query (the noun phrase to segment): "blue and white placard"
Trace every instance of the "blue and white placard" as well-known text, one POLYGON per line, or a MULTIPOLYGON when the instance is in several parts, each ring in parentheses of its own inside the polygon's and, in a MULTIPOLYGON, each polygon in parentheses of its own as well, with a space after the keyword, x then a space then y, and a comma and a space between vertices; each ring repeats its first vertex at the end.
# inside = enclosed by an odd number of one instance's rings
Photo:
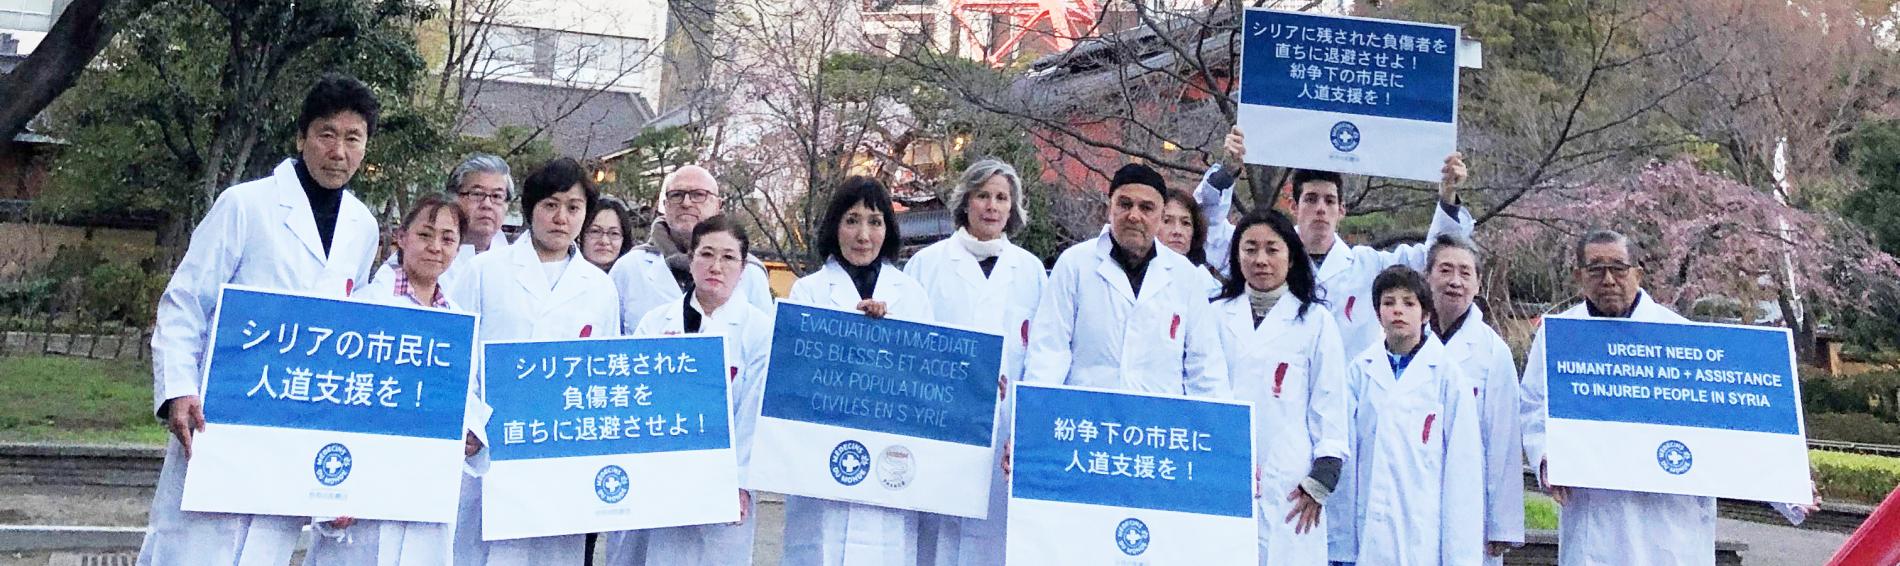
POLYGON ((729 416, 723 340, 720 336, 674 336, 666 337, 493 342, 483 343, 485 399, 495 409, 488 425, 491 465, 483 480, 482 537, 491 540, 730 522, 739 520, 737 468, 729 416))
POLYGON ((995 471, 993 447, 1002 339, 998 335, 930 324, 867 317, 863 314, 782 302, 777 309, 772 353, 750 462, 749 489, 977 518, 986 517, 989 485, 995 471))
POLYGON ((1247 158, 1250 163, 1429 181, 1440 181, 1444 157, 1456 150, 1459 27, 1248 8, 1244 16, 1238 122, 1247 135, 1247 158))
POLYGON ((1018 383, 1013 396, 1015 415, 1007 547, 1007 564, 1048 566, 1117 564, 1253 566, 1258 559, 1253 482, 1252 406, 1244 402, 1018 383))
POLYGON ((228 285, 221 289, 206 366, 204 401, 206 429, 195 437, 185 480, 182 508, 191 511, 444 522, 454 521, 463 454, 464 417, 473 369, 476 316, 466 313, 377 304, 228 285))
POLYGON ((1620 320, 1549 317, 1545 319, 1548 386, 1547 454, 1549 482, 1559 485, 1719 497, 1772 502, 1807 502, 1811 500, 1805 432, 1790 333, 1788 329, 1695 323, 1661 323, 1620 320))

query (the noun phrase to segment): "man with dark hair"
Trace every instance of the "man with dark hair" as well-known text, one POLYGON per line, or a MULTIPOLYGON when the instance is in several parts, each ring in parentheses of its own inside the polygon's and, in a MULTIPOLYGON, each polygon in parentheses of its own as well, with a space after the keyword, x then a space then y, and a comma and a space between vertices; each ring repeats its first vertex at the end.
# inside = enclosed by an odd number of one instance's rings
POLYGON ((269 177, 236 185, 222 192, 194 231, 186 253, 160 299, 152 344, 156 414, 172 432, 150 514, 150 524, 139 559, 141 566, 267 564, 286 564, 308 518, 195 512, 181 510, 184 475, 194 436, 206 428, 200 396, 205 358, 210 345, 211 318, 222 284, 238 284, 342 298, 365 281, 378 244, 376 221, 367 208, 348 190, 377 125, 379 106, 371 90, 351 77, 326 76, 309 91, 295 124, 297 155, 279 164, 269 177))
POLYGON ((1096 238, 1070 247, 1057 260, 1032 322, 1024 379, 1028 381, 1225 398, 1231 393, 1215 321, 1217 315, 1208 304, 1203 273, 1183 256, 1161 245, 1155 238, 1167 191, 1162 175, 1145 165, 1129 164, 1116 173, 1109 187, 1109 230, 1096 238))
MULTIPOLYGON (((1312 261, 1317 268, 1325 300, 1340 326, 1341 337, 1347 356, 1354 356, 1378 341, 1380 333, 1370 305, 1369 289, 1372 279, 1387 266, 1401 265, 1424 270, 1426 244, 1406 244, 1387 252, 1363 245, 1348 245, 1337 231, 1346 214, 1343 176, 1336 172, 1299 170, 1292 177, 1292 215, 1312 261)), ((1225 220, 1231 205, 1231 188, 1245 154, 1244 136, 1236 125, 1224 141, 1230 163, 1219 163, 1207 172, 1195 195, 1210 223, 1206 245, 1210 264, 1224 266, 1233 225, 1225 220)), ((1469 237, 1475 225, 1470 214, 1457 204, 1456 186, 1464 181, 1467 175, 1461 154, 1454 153, 1446 158, 1433 219, 1425 241, 1447 233, 1469 237)))

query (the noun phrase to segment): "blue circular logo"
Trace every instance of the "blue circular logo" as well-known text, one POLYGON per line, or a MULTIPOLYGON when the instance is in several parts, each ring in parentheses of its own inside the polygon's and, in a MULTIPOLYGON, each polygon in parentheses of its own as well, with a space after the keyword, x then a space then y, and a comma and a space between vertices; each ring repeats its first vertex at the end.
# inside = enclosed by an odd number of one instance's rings
POLYGON ((1669 440, 1664 442, 1658 447, 1656 455, 1659 464, 1664 471, 1674 475, 1681 475, 1689 471, 1693 465, 1693 456, 1691 451, 1684 443, 1674 440, 1669 440))
POLYGON ((848 440, 836 446, 831 452, 829 458, 829 469, 833 478, 841 484, 849 486, 859 484, 868 476, 870 465, 869 453, 865 446, 856 441, 848 440))
POLYGON ((1134 518, 1129 518, 1122 521, 1116 529, 1115 538, 1118 548, 1124 553, 1130 556, 1136 556, 1142 554, 1148 549, 1150 542, 1150 531, 1144 522, 1134 518))
POLYGON ((1352 122, 1342 121, 1337 123, 1332 127, 1329 138, 1334 148, 1342 152, 1351 152, 1359 146, 1361 138, 1359 129, 1352 122))
POLYGON ((351 471, 353 460, 351 453, 345 446, 339 443, 331 443, 321 448, 317 453, 313 463, 313 471, 318 482, 325 486, 336 486, 346 480, 351 471))
POLYGON ((618 503, 628 495, 630 487, 630 480, 628 475, 621 467, 614 465, 608 465, 598 471, 594 480, 594 489, 598 498, 607 504, 618 503))

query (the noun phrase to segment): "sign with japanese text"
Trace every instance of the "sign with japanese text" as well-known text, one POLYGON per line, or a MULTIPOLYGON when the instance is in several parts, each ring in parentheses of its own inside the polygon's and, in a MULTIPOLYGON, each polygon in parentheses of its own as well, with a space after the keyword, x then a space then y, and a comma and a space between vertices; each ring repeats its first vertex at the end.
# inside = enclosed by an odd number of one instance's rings
POLYGON ((454 521, 463 454, 464 418, 473 368, 476 316, 466 313, 326 298, 228 285, 221 290, 205 365, 205 431, 196 436, 185 482, 183 509, 195 511, 443 522, 454 521))
POLYGON ((1009 520, 1007 527, 1007 563, 1017 565, 1171 564, 1252 565, 1257 563, 1253 470, 1252 405, 1243 402, 1019 383, 1011 396, 1015 410, 1009 520))
POLYGON ((781 302, 777 310, 772 351, 750 464, 749 489, 977 518, 987 515, 988 492, 996 468, 992 449, 1003 339, 998 335, 944 326, 869 317, 859 313, 781 302))
POLYGON ((542 341, 483 343, 485 397, 495 411, 488 424, 491 465, 483 481, 483 539, 492 540, 731 522, 739 520, 737 467, 730 423, 723 339, 717 335, 542 341))
POLYGON ((1617 319, 1551 317, 1544 319, 1548 392, 1547 453, 1549 481, 1554 485, 1707 496, 1762 501, 1804 503, 1811 500, 1807 448, 1791 338, 1788 329, 1715 324, 1641 322, 1617 319))
POLYGON ((1440 181, 1443 159, 1456 149, 1459 27, 1251 8, 1244 14, 1238 121, 1247 136, 1247 157, 1250 163, 1429 181, 1440 181))

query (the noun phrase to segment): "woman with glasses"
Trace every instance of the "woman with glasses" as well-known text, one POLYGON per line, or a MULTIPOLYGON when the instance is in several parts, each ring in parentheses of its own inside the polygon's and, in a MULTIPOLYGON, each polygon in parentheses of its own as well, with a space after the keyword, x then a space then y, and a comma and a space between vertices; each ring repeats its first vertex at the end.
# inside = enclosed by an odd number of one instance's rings
MULTIPOLYGON (((738 462, 740 485, 744 485, 750 457, 752 433, 759 408, 774 322, 765 312, 738 298, 736 292, 750 242, 742 228, 723 215, 715 215, 696 224, 690 240, 692 288, 684 297, 646 312, 633 334, 644 336, 694 334, 723 335, 730 392, 734 449, 738 462)), ((610 533, 607 537, 607 566, 651 565, 682 566, 746 566, 751 564, 755 526, 751 494, 743 489, 737 494, 741 520, 737 524, 702 525, 610 533)))
MULTIPOLYGON (((874 318, 888 317, 921 322, 932 321, 932 307, 924 287, 892 264, 901 244, 894 210, 888 191, 875 180, 855 176, 844 181, 832 196, 819 229, 816 250, 827 259, 822 269, 798 280, 791 289, 790 300, 815 306, 859 311, 874 318)), ((908 565, 917 564, 919 513, 856 503, 790 496, 786 497, 783 566, 908 565)))
POLYGON ((582 255, 587 261, 605 272, 610 270, 615 262, 632 248, 632 243, 628 236, 630 225, 630 212, 624 202, 614 196, 602 195, 580 240, 582 255))

